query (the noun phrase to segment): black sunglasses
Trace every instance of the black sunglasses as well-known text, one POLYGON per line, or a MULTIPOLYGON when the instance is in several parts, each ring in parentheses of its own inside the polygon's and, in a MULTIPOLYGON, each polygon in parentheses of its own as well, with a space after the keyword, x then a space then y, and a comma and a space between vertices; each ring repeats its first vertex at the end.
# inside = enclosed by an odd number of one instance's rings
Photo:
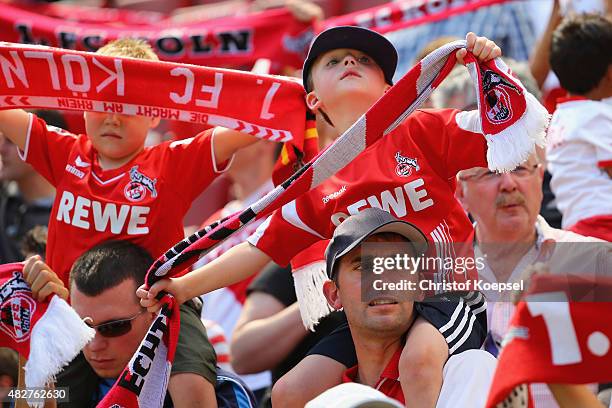
POLYGON ((90 323, 94 320, 89 317, 85 317, 83 320, 87 326, 96 330, 101 336, 109 338, 121 336, 128 333, 132 328, 132 321, 141 315, 146 312, 146 310, 142 310, 134 315, 128 318, 113 320, 94 325, 90 323))

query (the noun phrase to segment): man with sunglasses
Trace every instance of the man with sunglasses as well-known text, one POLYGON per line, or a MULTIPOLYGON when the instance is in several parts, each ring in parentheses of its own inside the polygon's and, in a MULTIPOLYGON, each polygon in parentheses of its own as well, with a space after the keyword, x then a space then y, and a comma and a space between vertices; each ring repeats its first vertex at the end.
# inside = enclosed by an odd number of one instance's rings
MULTIPOLYGON (((57 376, 56 386, 69 388, 69 403, 58 405, 73 407, 94 407, 110 389, 140 344, 155 316, 141 307, 135 293, 136 288, 142 284, 148 267, 154 261, 143 248, 127 241, 109 241, 91 249, 79 257, 72 267, 70 274, 70 294, 55 273, 37 257, 30 258, 24 267, 24 274, 36 297, 42 299, 54 293, 65 299, 69 296, 71 305, 84 322, 97 331, 93 340, 85 346, 81 354, 57 376)), ((164 407, 218 407, 214 386, 217 379, 216 357, 200 319, 200 308, 192 300, 180 306, 181 328, 164 407)))
MULTIPOLYGON (((492 283, 502 282, 515 283, 527 278, 523 272, 527 266, 544 261, 552 273, 609 275, 612 271, 610 260, 610 245, 598 239, 584 237, 574 233, 550 227, 539 213, 543 196, 542 185, 544 174, 544 166, 538 155, 532 154, 527 161, 510 173, 499 174, 490 172, 487 168, 474 168, 459 172, 456 196, 475 221, 474 256, 483 260, 484 268, 478 268, 479 278, 492 283)), ((489 332, 486 348, 495 355, 499 352, 501 341, 507 332, 514 307, 511 302, 511 292, 484 291, 488 307, 487 313, 489 332)), ((545 385, 530 386, 536 408, 557 406, 545 385)))

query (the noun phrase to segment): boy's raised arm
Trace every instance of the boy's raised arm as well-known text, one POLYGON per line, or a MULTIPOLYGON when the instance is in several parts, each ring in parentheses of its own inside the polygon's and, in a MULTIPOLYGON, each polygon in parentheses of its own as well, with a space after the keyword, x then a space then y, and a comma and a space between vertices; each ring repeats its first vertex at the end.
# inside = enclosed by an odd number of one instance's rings
POLYGON ((172 294, 180 304, 184 302, 198 296, 243 280, 261 270, 265 265, 271 261, 270 257, 260 250, 247 242, 244 242, 235 246, 210 263, 203 266, 179 278, 164 279, 156 283, 147 290, 142 285, 136 292, 142 306, 153 312, 157 311, 160 306, 159 301, 155 298, 159 292, 166 291, 172 294))
POLYGON ((219 127, 215 129, 213 143, 214 159, 216 163, 221 163, 229 159, 238 150, 254 143, 260 140, 256 137, 245 133, 225 128, 219 127))
POLYGON ((29 122, 29 115, 26 111, 19 109, 12 109, 10 110, 0 110, 0 132, 17 146, 20 150, 24 150, 25 146, 29 122))

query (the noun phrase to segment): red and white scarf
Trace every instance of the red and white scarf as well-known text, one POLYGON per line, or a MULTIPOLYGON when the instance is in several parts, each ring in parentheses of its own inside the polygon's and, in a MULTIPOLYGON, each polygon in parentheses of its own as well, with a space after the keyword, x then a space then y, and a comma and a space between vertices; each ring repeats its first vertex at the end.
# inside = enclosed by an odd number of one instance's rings
POLYGON ((612 336, 612 321, 608 318, 612 313, 612 279, 570 276, 546 275, 533 277, 530 291, 517 306, 508 332, 505 338, 486 406, 492 408, 533 407, 526 383, 551 383, 574 384, 603 383, 612 381, 612 351, 609 346, 612 336))
MULTIPOLYGON (((278 208, 314 188, 348 164, 366 149, 387 135, 418 107, 445 78, 456 63, 455 51, 465 46, 465 41, 458 41, 443 46, 426 57, 392 87, 331 146, 264 197, 243 211, 216 222, 178 243, 155 262, 149 271, 146 282, 150 285, 167 276, 170 268, 186 267, 234 232, 253 219, 265 217, 278 208)), ((470 53, 466 60, 477 91, 480 116, 480 126, 488 144, 487 162, 492 170, 509 171, 527 158, 536 145, 543 145, 548 118, 547 112, 531 94, 511 75, 500 59, 479 64, 470 53)), ((308 326, 320 316, 302 316, 308 326)), ((315 310, 329 310, 322 307, 315 310)))
POLYGON ((304 133, 305 117, 304 90, 298 81, 289 78, 254 74, 248 72, 210 68, 199 66, 130 58, 113 57, 49 47, 6 43, 0 43, 0 109, 34 108, 107 112, 154 117, 224 127, 276 142, 284 142, 302 138, 304 133), (243 97, 247 91, 249 98, 243 97))
POLYGON ((0 265, 0 347, 7 347, 15 350, 28 361, 25 366, 25 387, 45 387, 64 366, 74 359, 83 347, 94 337, 95 331, 87 326, 67 303, 56 295, 41 303, 32 297, 31 289, 22 276, 23 263, 0 265))
POLYGON ((285 77, 255 74, 241 71, 209 68, 200 66, 129 58, 112 57, 42 46, 0 43, 0 109, 31 108, 109 112, 156 117, 229 128, 267 140, 287 143, 275 170, 283 180, 295 171, 294 164, 310 160, 316 152, 316 128, 311 113, 307 114, 304 99, 305 91, 297 80, 285 77), (150 91, 153 83, 156 91, 150 91))

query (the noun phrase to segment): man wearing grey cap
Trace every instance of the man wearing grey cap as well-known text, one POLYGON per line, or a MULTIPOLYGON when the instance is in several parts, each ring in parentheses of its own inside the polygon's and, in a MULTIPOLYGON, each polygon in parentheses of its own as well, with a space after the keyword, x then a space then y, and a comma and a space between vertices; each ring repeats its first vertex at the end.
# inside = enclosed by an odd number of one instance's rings
MULTIPOLYGON (((324 286, 324 293, 330 305, 336 309, 344 308, 357 358, 357 365, 346 370, 343 375, 343 382, 358 382, 377 389, 387 396, 404 403, 404 395, 409 393, 413 398, 421 392, 417 387, 422 386, 419 377, 425 377, 439 367, 421 367, 417 370, 404 368, 399 363, 403 350, 425 346, 421 343, 439 341, 433 328, 437 329, 446 339, 454 330, 449 330, 451 317, 457 306, 469 303, 471 294, 458 297, 447 294, 421 301, 418 286, 420 271, 404 267, 395 261, 422 256, 427 248, 427 241, 423 233, 412 224, 398 220, 383 210, 371 208, 350 217, 337 227, 326 251, 327 274, 330 279, 324 286), (432 331, 422 331, 417 338, 410 335, 417 325, 433 326, 432 331)), ((484 351, 474 349, 454 354, 444 362, 444 368, 440 367, 442 385, 436 406, 468 406, 473 407, 484 406, 485 400, 495 364, 494 358, 484 351), (467 371, 466 376, 460 374, 467 371)), ((346 329, 340 329, 331 335, 339 338, 346 335, 346 329)))

